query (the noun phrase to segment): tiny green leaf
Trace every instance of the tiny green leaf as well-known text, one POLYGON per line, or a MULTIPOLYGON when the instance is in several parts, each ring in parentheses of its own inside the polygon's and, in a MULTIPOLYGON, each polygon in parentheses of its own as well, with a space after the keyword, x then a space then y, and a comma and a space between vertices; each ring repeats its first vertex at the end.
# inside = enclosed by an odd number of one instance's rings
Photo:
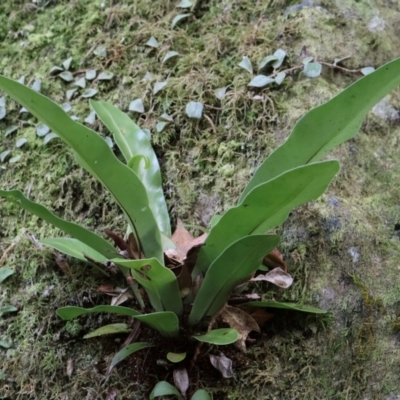
POLYGON ((90 80, 92 80, 96 77, 97 71, 95 69, 91 69, 86 71, 85 76, 86 80, 92 81, 90 80))
POLYGON ((163 81, 165 82, 157 82, 154 84, 153 91, 153 95, 155 95, 160 91, 167 85, 167 81, 163 81))
POLYGON ((95 96, 98 92, 98 90, 93 88, 91 88, 86 90, 82 93, 82 97, 85 98, 90 98, 95 96))
POLYGON ((258 70, 259 71, 263 70, 267 65, 273 62, 279 60, 277 59, 279 58, 274 55, 270 55, 266 57, 259 63, 258 70))
POLYGON ((16 145, 17 148, 21 148, 22 146, 28 142, 29 141, 25 138, 21 138, 17 140, 16 145))
POLYGON ((40 92, 41 90, 42 81, 39 79, 35 79, 35 80, 31 87, 33 87, 31 88, 37 92, 40 92))
POLYGON ((71 97, 72 99, 74 93, 79 89, 76 88, 72 88, 74 89, 67 90, 66 94, 67 100, 71 100, 71 97))
POLYGON ((192 15, 189 13, 185 13, 187 14, 179 14, 174 17, 171 24, 171 28, 173 29, 178 23, 184 19, 185 19, 192 15))
POLYGON ((67 82, 70 82, 74 80, 74 78, 71 72, 69 71, 64 71, 58 76, 62 79, 67 82))
MULTIPOLYGON (((53 66, 50 70, 49 74, 52 75, 54 75, 58 73, 59 72, 63 71, 64 69, 58 66, 53 66)), ((20 82, 23 83, 25 82, 20 82)))
POLYGON ((176 8, 188 8, 192 7, 193 3, 191 0, 181 0, 176 6, 176 8))
POLYGON ((273 68, 275 69, 279 68, 282 64, 286 56, 286 52, 284 50, 280 49, 279 49, 274 52, 274 56, 277 57, 277 60, 272 63, 273 68))
POLYGON ((86 86, 86 82, 85 78, 81 77, 83 78, 78 78, 74 83, 74 85, 79 86, 79 87, 84 89, 86 86))
POLYGON ((271 77, 269 77, 262 75, 258 75, 252 79, 248 85, 250 87, 255 87, 260 88, 264 87, 269 84, 275 82, 275 79, 271 77))
POLYGON ((0 317, 1 317, 5 314, 18 311, 18 310, 19 309, 14 306, 10 305, 6 305, 0 308, 0 317))
POLYGON ((170 122, 174 122, 173 118, 171 118, 173 117, 165 113, 164 112, 161 116, 161 118, 162 118, 167 121, 170 122))
POLYGON ((114 147, 114 143, 112 139, 110 139, 112 138, 108 136, 104 138, 104 139, 109 147, 112 149, 114 147))
POLYGON ((165 128, 168 124, 168 122, 162 121, 161 121, 156 124, 156 131, 159 133, 161 133, 165 128))
POLYGON ((110 72, 104 71, 99 74, 97 79, 100 80, 106 81, 111 80, 114 76, 114 74, 110 72))
POLYGON ((86 123, 91 125, 94 124, 96 118, 96 114, 95 111, 91 111, 93 112, 90 112, 88 116, 85 118, 84 122, 86 122, 86 123))
POLYGON ((104 335, 123 333, 129 332, 132 330, 130 329, 129 329, 127 324, 123 323, 113 323, 115 324, 110 324, 99 328, 87 334, 82 338, 87 339, 104 335))
POLYGON ((225 96, 227 90, 229 86, 226 86, 226 87, 215 89, 214 93, 216 97, 220 100, 222 100, 225 96))
POLYGON ((93 53, 97 56, 101 58, 105 58, 107 55, 107 51, 106 47, 102 46, 98 46, 94 51, 93 53))
POLYGON ((201 119, 203 111, 203 105, 201 102, 197 102, 191 101, 186 106, 186 110, 185 108, 186 115, 190 118, 197 119, 201 119))
POLYGON ((67 113, 71 111, 72 109, 72 107, 70 103, 63 103, 61 107, 62 107, 63 110, 67 113))
POLYGON ((1 268, 0 271, 0 283, 1 283, 15 272, 13 269, 9 268, 1 268))
POLYGON ((375 68, 373 67, 365 67, 361 69, 361 72, 364 76, 370 74, 375 71, 375 68))
POLYGON ((177 51, 170 51, 163 57, 162 61, 163 65, 165 63, 172 58, 176 57, 180 55, 177 51))
POLYGON ((149 40, 145 43, 145 45, 150 47, 157 48, 160 46, 157 40, 154 36, 151 36, 149 40))
POLYGON ((16 155, 18 156, 15 156, 9 159, 9 163, 14 163, 18 162, 21 158, 21 155, 16 155))
POLYGON ((168 360, 173 363, 178 363, 182 361, 186 358, 186 352, 182 353, 178 353, 168 352, 166 357, 167 357, 168 360))
POLYGON ((312 57, 305 57, 302 61, 303 64, 305 65, 313 61, 315 59, 312 57))
POLYGON ((238 65, 242 68, 249 72, 251 74, 253 74, 253 68, 250 59, 246 56, 244 56, 242 60, 238 65))
POLYGON ((11 151, 9 150, 7 150, 0 153, 0 162, 4 162, 8 160, 11 155, 11 151))
POLYGON ((314 62, 308 62, 310 63, 305 64, 302 72, 303 72, 304 75, 309 78, 314 78, 318 77, 321 73, 322 69, 322 65, 320 63, 314 62))
POLYGON ((212 330, 203 335, 197 335, 191 336, 201 342, 203 342, 218 345, 226 345, 231 344, 237 341, 239 337, 238 333, 235 329, 227 328, 222 328, 220 329, 212 330))
POLYGON ((52 132, 50 133, 48 133, 44 138, 43 143, 46 144, 50 142, 52 140, 59 137, 58 135, 52 132))
POLYGON ((73 59, 71 57, 67 59, 62 63, 62 64, 65 70, 69 70, 70 67, 73 59))
POLYGON ((140 98, 133 100, 129 105, 129 111, 132 111, 140 113, 144 113, 145 111, 143 102, 141 98, 140 98))
POLYGON ((12 343, 11 342, 7 342, 4 340, 0 340, 0 347, 6 348, 7 349, 11 347, 12 345, 12 343))
POLYGON ((279 85, 281 84, 286 76, 286 73, 283 71, 282 71, 278 73, 275 78, 275 83, 279 85))
POLYGON ((50 132, 50 128, 46 125, 42 124, 39 124, 36 129, 36 132, 37 136, 42 137, 46 135, 50 132))
POLYGON ((14 125, 10 125, 12 126, 7 127, 5 131, 5 137, 7 137, 13 133, 18 130, 18 126, 14 125))
POLYGON ((179 400, 182 400, 182 397, 178 389, 169 383, 165 381, 159 381, 154 387, 151 393, 150 394, 149 400, 154 400, 155 397, 165 396, 169 395, 173 395, 177 396, 179 400))

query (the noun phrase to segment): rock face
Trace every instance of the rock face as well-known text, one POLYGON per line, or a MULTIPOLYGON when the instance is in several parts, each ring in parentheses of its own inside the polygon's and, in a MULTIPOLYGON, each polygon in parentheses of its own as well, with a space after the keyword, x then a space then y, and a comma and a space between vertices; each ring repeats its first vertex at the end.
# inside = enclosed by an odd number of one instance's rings
MULTIPOLYGON (((58 2, 16 5, 9 0, 0 5, 0 38, 4 43, 0 65, 2 74, 16 78, 26 74, 28 83, 41 76, 45 93, 62 104, 69 86, 47 75, 52 67, 73 56, 73 69, 111 70, 115 75, 114 81, 101 84, 99 95, 126 110, 132 99, 142 98, 146 111, 138 122, 151 131, 163 167, 165 190, 173 217, 179 216, 190 224, 206 224, 214 213, 220 213, 236 199, 252 172, 275 147, 284 141, 294 124, 305 112, 329 99, 362 75, 349 71, 369 66, 377 67, 400 55, 400 0, 373 0, 233 1, 200 1, 194 15, 171 30, 171 20, 177 12, 174 4, 162 0, 151 2, 58 2), (287 77, 281 86, 252 91, 247 88, 251 75, 236 65, 247 55, 254 65, 280 47, 286 51, 285 69, 299 65, 307 55, 328 64, 345 57, 340 71, 324 65, 321 78, 305 79, 299 72, 287 77), (183 114, 188 101, 203 101, 205 118, 194 122, 183 114), (159 133, 155 128, 165 112, 175 120, 159 133), (152 93, 154 82, 170 82, 156 96, 152 93), (213 90, 229 86, 222 101, 214 97, 213 90), (181 53, 163 65, 161 61, 168 50, 181 53), (153 35, 161 45, 155 48, 144 45, 153 35), (107 51, 93 55, 100 43, 107 51)), ((241 379, 234 382, 211 382, 217 399, 259 398, 264 399, 400 399, 400 162, 399 88, 378 104, 368 116, 357 136, 327 156, 339 159, 343 169, 323 197, 294 211, 281 229, 282 239, 280 249, 296 281, 292 288, 284 292, 267 292, 267 296, 313 304, 332 312, 326 319, 303 315, 279 314, 266 326, 257 346, 249 348, 249 359, 236 371, 241 379)), ((33 249, 34 239, 60 234, 18 210, 17 206, 0 201, 0 257, 15 242, 2 265, 17 270, 13 277, 0 286, 0 304, 17 304, 20 312, 0 321, 0 339, 14 342, 0 359, 0 389, 12 399, 29 394, 38 399, 105 398, 110 390, 101 385, 100 366, 118 346, 105 341, 83 343, 79 336, 107 322, 109 318, 81 320, 78 325, 65 325, 54 317, 55 308, 69 304, 88 306, 106 301, 95 290, 102 280, 81 272, 82 265, 71 264, 75 272, 70 279, 62 274, 47 253, 33 249), (73 358, 76 374, 65 377, 67 359, 73 358), (3 389, 1 370, 8 380, 3 389), (54 288, 45 296, 47 287, 54 288)), ((98 231, 108 228, 124 231, 122 217, 107 194, 76 167, 69 152, 56 141, 44 146, 35 129, 36 123, 10 102, 6 117, 0 121, 0 153, 9 150, 20 159, 0 164, 0 188, 21 188, 66 218, 77 220, 98 231), (17 138, 27 137, 29 143, 20 149, 14 149, 17 138), (5 137, 6 128, 18 124, 19 130, 5 137)), ((121 398, 146 398, 142 384, 133 381, 128 367, 109 379, 121 398)), ((87 102, 76 96, 71 101, 73 111, 83 120, 90 112, 87 102)))

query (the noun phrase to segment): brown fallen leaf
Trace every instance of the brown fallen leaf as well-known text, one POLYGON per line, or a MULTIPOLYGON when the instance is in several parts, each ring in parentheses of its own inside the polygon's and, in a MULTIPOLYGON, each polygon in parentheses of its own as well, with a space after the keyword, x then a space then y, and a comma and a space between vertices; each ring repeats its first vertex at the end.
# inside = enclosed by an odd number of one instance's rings
POLYGON ((125 288, 120 294, 112 298, 111 305, 113 306, 117 306, 132 298, 133 297, 131 291, 130 293, 129 288, 125 288))
POLYGON ((261 298, 261 296, 255 293, 251 293, 253 294, 242 294, 236 295, 236 294, 230 297, 228 301, 230 305, 231 304, 240 304, 245 303, 251 301, 260 300, 261 298))
POLYGON ((186 393, 188 389, 189 385, 189 379, 188 374, 186 368, 182 367, 178 367, 173 370, 173 378, 175 386, 178 388, 184 398, 186 398, 186 393))
POLYGON ((212 355, 209 356, 212 366, 221 372, 222 376, 225 378, 231 378, 234 376, 232 366, 232 360, 227 357, 222 353, 219 353, 222 355, 218 356, 212 355))
POLYGON ((251 281, 267 281, 276 285, 282 288, 287 288, 291 286, 293 282, 293 279, 290 274, 289 274, 283 270, 279 267, 278 267, 274 269, 265 274, 261 274, 256 276, 251 279, 251 281))
POLYGON ((128 248, 126 241, 120 236, 114 232, 109 230, 105 230, 106 235, 114 241, 115 246, 119 248, 122 251, 127 250, 127 246, 128 248))
POLYGON ((271 253, 264 257, 263 262, 264 265, 268 267, 273 269, 278 267, 282 268, 286 273, 287 271, 287 266, 285 262, 283 260, 283 256, 276 247, 275 249, 273 249, 271 253))
POLYGON ((236 307, 229 306, 227 305, 223 310, 220 315, 221 320, 239 333, 239 338, 234 344, 237 348, 243 352, 246 352, 246 340, 250 332, 253 331, 260 332, 260 328, 257 323, 252 316, 243 310, 236 307))
POLYGON ((208 234, 205 233, 197 238, 194 238, 192 234, 183 226, 182 221, 178 218, 176 229, 171 238, 176 247, 175 249, 169 249, 164 252, 168 258, 176 260, 182 263, 186 257, 190 249, 195 246, 203 244, 208 234))
POLYGON ((70 377, 72 376, 73 370, 73 362, 72 358, 69 358, 67 361, 67 376, 70 377))
POLYGON ((55 259, 57 264, 60 268, 64 274, 69 276, 72 275, 72 272, 70 267, 64 256, 59 253, 56 253, 55 255, 55 259))
POLYGON ((256 322, 260 327, 266 323, 269 320, 274 317, 275 314, 267 312, 265 309, 256 309, 253 311, 254 310, 249 310, 250 315, 251 315, 256 322))
POLYGON ((130 233, 128 237, 127 244, 127 250, 128 254, 131 259, 140 259, 142 255, 139 250, 139 246, 138 245, 135 237, 133 233, 130 233))

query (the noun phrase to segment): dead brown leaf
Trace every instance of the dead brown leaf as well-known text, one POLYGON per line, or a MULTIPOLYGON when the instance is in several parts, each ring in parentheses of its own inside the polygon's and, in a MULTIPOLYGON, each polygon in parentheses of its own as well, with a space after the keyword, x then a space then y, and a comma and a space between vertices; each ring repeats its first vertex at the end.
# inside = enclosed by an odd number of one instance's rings
POLYGON ((189 385, 189 379, 188 374, 186 368, 182 367, 178 367, 174 369, 173 374, 173 378, 175 386, 178 388, 184 398, 186 398, 186 393, 188 389, 189 385))
POLYGON ((179 287, 183 296, 184 292, 187 295, 190 290, 192 286, 192 280, 191 273, 185 264, 179 266, 172 269, 172 271, 176 274, 179 287))
POLYGON ((182 221, 178 218, 176 229, 171 238, 176 247, 175 249, 169 249, 165 251, 166 256, 179 262, 182 263, 186 257, 190 249, 195 246, 203 244, 208 234, 205 233, 197 238, 194 238, 192 234, 183 226, 182 221))
POLYGON ((221 320, 239 333, 239 338, 234 344, 240 351, 246 352, 246 340, 250 332, 253 331, 260 332, 260 329, 257 323, 251 315, 244 311, 236 307, 226 306, 223 310, 220 315, 221 320))
POLYGON ((249 310, 250 312, 250 314, 259 326, 260 326, 264 325, 267 321, 274 317, 275 314, 267 312, 266 310, 260 308, 253 311, 254 310, 249 310))
POLYGON ((117 306, 132 298, 133 297, 131 291, 130 293, 129 288, 125 288, 119 295, 113 297, 111 303, 112 306, 117 306))
POLYGON ((212 355, 209 356, 211 364, 212 364, 214 368, 221 372, 222 376, 225 378, 231 378, 234 376, 232 366, 232 360, 227 357, 222 353, 219 353, 222 355, 218 356, 212 355))
POLYGON ((114 232, 109 230, 105 230, 106 235, 111 238, 114 242, 115 246, 119 248, 122 251, 127 250, 127 246, 128 248, 126 241, 120 236, 114 232))
POLYGON ((282 288, 287 288, 291 286, 293 282, 293 279, 290 274, 289 274, 283 270, 279 267, 278 267, 265 274, 261 274, 256 276, 251 279, 251 281, 267 281, 276 285, 282 288))
POLYGON ((139 247, 137 243, 136 239, 133 233, 131 232, 128 237, 127 244, 127 250, 128 254, 131 259, 140 259, 141 257, 141 255, 139 251, 139 247))
POLYGON ((56 253, 55 256, 56 257, 55 259, 57 264, 60 268, 64 274, 70 276, 72 273, 71 269, 69 265, 64 256, 59 253, 56 253))
POLYGON ((279 252, 277 248, 274 248, 271 253, 264 257, 263 262, 264 265, 268 267, 273 269, 278 267, 282 268, 286 273, 287 271, 287 266, 285 262, 283 260, 283 255, 279 252))

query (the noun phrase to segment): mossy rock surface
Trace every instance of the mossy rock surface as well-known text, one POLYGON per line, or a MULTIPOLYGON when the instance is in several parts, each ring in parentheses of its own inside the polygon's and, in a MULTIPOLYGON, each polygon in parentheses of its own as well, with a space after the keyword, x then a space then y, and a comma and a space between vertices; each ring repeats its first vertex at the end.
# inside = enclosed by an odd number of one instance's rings
MULTIPOLYGON (((59 103, 71 103, 71 113, 83 121, 91 111, 81 88, 67 101, 66 91, 75 87, 48 72, 72 56, 71 72, 78 78, 90 70, 115 74, 111 80, 86 80, 87 87, 99 90, 94 98, 109 100, 126 112, 131 101, 141 97, 146 113, 130 115, 143 127, 149 129, 162 166, 165 192, 174 222, 178 216, 188 224, 207 225, 212 215, 234 203, 256 166, 287 137, 298 118, 313 107, 328 100, 362 75, 324 66, 321 78, 307 79, 297 72, 286 78, 282 84, 259 91, 248 90, 251 74, 237 66, 244 56, 249 57, 255 70, 260 61, 280 47, 287 52, 284 69, 299 65, 306 55, 331 64, 335 58, 352 56, 342 64, 349 70, 381 65, 400 55, 400 1, 375 0, 295 1, 198 0, 192 15, 171 28, 173 17, 186 11, 174 7, 178 1, 82 0, 19 1, 3 0, 0 5, 0 72, 15 79, 25 76, 27 85, 41 78, 42 92, 59 103), (184 115, 188 101, 201 101, 205 105, 203 118, 194 121, 184 115), (158 133, 156 127, 165 112, 175 120, 158 133), (228 86, 224 99, 217 99, 214 90, 228 86), (169 82, 159 93, 153 94, 154 83, 169 82), (162 64, 164 55, 173 50, 180 54, 162 64), (160 45, 155 48, 145 44, 153 36, 160 45)), ((331 318, 323 318, 278 312, 246 356, 236 358, 236 380, 222 380, 208 371, 198 381, 218 399, 394 399, 400 395, 400 200, 399 125, 400 91, 395 90, 369 114, 358 135, 330 154, 342 163, 342 170, 323 197, 294 211, 278 233, 282 234, 281 250, 296 281, 292 288, 284 292, 269 292, 271 296, 300 301, 332 310, 331 318)), ((157 382, 145 354, 128 360, 104 382, 102 372, 125 337, 82 340, 84 334, 111 321, 125 322, 108 316, 91 316, 66 324, 55 315, 56 308, 68 305, 90 306, 110 301, 97 290, 105 279, 82 264, 67 259, 68 266, 61 270, 51 252, 37 244, 38 239, 61 234, 13 204, 0 199, 0 267, 13 268, 16 272, 0 285, 0 307, 10 303, 20 310, 0 317, 0 339, 12 346, 0 349, 0 395, 13 399, 146 399, 150 384, 157 382), (67 374, 67 365, 74 369, 67 374)), ((108 229, 124 232, 123 216, 105 190, 76 166, 71 152, 57 138, 46 144, 36 133, 38 122, 11 100, 6 100, 7 115, 0 122, 0 153, 10 149, 10 157, 0 164, 0 188, 18 188, 67 219, 73 220, 99 232, 108 229), (19 129, 6 136, 5 131, 14 124, 19 129), (18 149, 16 142, 23 137, 29 141, 18 149)), ((97 121, 92 126, 103 135, 109 134, 97 121)), ((157 366, 159 378, 169 374, 157 366)))

